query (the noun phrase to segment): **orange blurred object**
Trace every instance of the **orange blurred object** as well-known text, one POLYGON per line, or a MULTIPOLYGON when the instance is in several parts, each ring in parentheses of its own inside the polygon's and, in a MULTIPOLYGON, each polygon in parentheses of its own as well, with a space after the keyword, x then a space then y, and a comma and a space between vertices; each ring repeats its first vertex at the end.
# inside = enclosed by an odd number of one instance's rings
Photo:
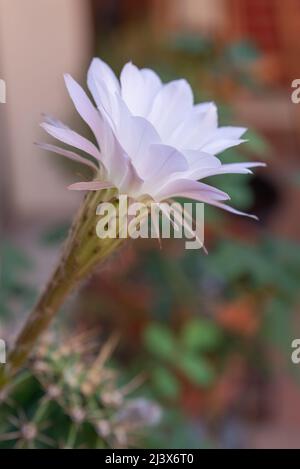
POLYGON ((257 332, 260 322, 254 300, 248 296, 244 296, 229 303, 219 306, 216 317, 219 324, 221 324, 225 329, 243 336, 252 337, 257 332))

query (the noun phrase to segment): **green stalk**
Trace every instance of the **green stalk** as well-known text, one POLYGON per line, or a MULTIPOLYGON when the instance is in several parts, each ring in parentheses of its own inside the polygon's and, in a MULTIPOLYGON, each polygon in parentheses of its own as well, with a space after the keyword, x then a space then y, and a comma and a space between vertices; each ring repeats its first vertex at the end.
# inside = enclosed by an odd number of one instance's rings
POLYGON ((91 192, 87 194, 72 225, 61 257, 45 289, 18 336, 14 347, 10 353, 6 364, 0 368, 0 390, 10 383, 11 379, 22 366, 32 351, 39 338, 46 330, 69 294, 76 286, 78 282, 90 273, 96 265, 103 262, 124 240, 111 238, 99 239, 96 233, 96 209, 100 202, 113 200, 115 193, 112 189, 99 192, 91 192))

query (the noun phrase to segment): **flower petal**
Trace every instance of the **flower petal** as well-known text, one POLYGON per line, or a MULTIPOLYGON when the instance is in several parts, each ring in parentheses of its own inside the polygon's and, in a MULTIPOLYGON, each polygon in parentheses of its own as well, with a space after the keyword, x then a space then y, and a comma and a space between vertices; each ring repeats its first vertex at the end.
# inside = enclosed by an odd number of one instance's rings
POLYGON ((245 162, 241 163, 236 163, 224 164, 217 168, 208 169, 204 169, 199 178, 203 178, 211 176, 226 174, 252 174, 252 171, 248 168, 257 167, 265 167, 266 165, 265 163, 255 162, 245 162))
POLYGON ((96 164, 86 158, 83 157, 74 152, 67 150, 51 144, 37 142, 36 145, 41 148, 47 151, 53 152, 64 156, 70 159, 79 163, 84 164, 92 168, 93 170, 98 171, 99 169, 100 168, 96 166, 96 164))
POLYGON ((205 152, 197 150, 188 150, 183 152, 189 164, 189 169, 188 174, 190 178, 195 179, 199 179, 205 170, 215 170, 221 167, 221 163, 218 158, 205 152))
POLYGON ((149 121, 142 117, 132 115, 125 103, 120 97, 117 97, 119 117, 116 128, 116 136, 124 149, 129 156, 143 178, 145 174, 143 173, 144 161, 148 153, 149 146, 153 143, 160 143, 161 139, 155 129, 149 121))
POLYGON ((163 86, 156 95, 150 112, 148 118, 155 127, 163 140, 166 142, 172 133, 182 121, 192 108, 193 104, 193 94, 190 86, 186 80, 175 80, 163 86))
POLYGON ((234 139, 240 139, 242 136, 247 130, 248 129, 243 127, 229 126, 224 126, 220 127, 216 130, 214 135, 213 138, 219 138, 231 140, 234 139))
POLYGON ((207 103, 204 107, 194 106, 187 115, 183 118, 178 126, 171 135, 169 139, 170 143, 181 149, 187 149, 194 150, 202 148, 203 144, 207 141, 208 137, 216 131, 218 123, 218 118, 216 105, 213 103, 207 103))
POLYGON ((103 119, 104 131, 102 144, 103 156, 103 160, 108 172, 109 178, 120 190, 128 192, 137 190, 143 183, 143 179, 138 174, 126 152, 116 137, 105 116, 103 119))
POLYGON ((163 200, 172 197, 176 197, 176 196, 188 198, 199 201, 206 202, 210 200, 218 201, 223 200, 229 200, 230 198, 226 193, 218 189, 203 183, 198 182, 193 180, 185 179, 178 179, 168 183, 159 191, 155 195, 155 200, 163 200))
POLYGON ((93 59, 92 63, 88 71, 88 77, 87 79, 88 87, 99 109, 102 113, 105 112, 110 117, 112 126, 116 115, 116 107, 115 96, 120 94, 120 87, 117 79, 110 68, 103 62, 97 59, 93 59))
POLYGON ((202 150, 206 152, 211 154, 216 155, 224 151, 229 148, 239 145, 242 143, 246 142, 246 140, 240 139, 231 139, 233 140, 223 139, 215 140, 211 139, 211 140, 204 145, 203 144, 202 150))
POLYGON ((160 79, 154 72, 148 69, 144 69, 140 70, 130 62, 123 67, 120 77, 121 87, 121 95, 123 100, 124 100, 132 114, 139 116, 146 117, 152 105, 154 97, 162 86, 160 79))
POLYGON ((171 175, 185 171, 188 169, 188 165, 184 156, 175 148, 168 145, 158 144, 152 144, 149 148, 149 152, 147 156, 144 160, 143 172, 148 174, 147 180, 143 187, 150 195, 154 194, 164 185, 171 175))
MULTIPOLYGON (((109 65, 103 61, 99 58, 93 58, 90 66, 88 72, 88 79, 93 77, 96 79, 102 80, 106 85, 109 90, 113 93, 116 92, 120 93, 120 87, 119 82, 115 74, 109 65)), ((91 90, 91 91, 93 95, 93 91, 91 90)), ((98 101, 94 98, 96 102, 98 101)))
POLYGON ((233 208, 233 207, 227 205, 223 203, 214 201, 210 201, 209 204, 217 207, 234 214, 239 215, 245 216, 251 218, 255 220, 259 220, 257 216, 252 214, 245 213, 233 208))
POLYGON ((80 190, 89 191, 96 191, 100 190, 114 187, 111 183, 103 181, 99 181, 93 180, 94 181, 84 182, 80 182, 72 184, 68 187, 69 190, 73 190, 82 191, 80 190))
POLYGON ((94 134, 94 135, 100 147, 101 141, 101 137, 103 133, 103 128, 102 119, 98 110, 94 106, 84 91, 78 83, 68 74, 64 76, 67 89, 77 111, 90 128, 94 134))
POLYGON ((46 123, 42 123, 41 126, 45 131, 55 138, 69 145, 77 148, 89 154, 97 159, 101 160, 101 155, 99 149, 91 142, 89 140, 68 128, 57 127, 46 123))
POLYGON ((48 114, 42 113, 42 117, 43 117, 45 123, 52 125, 54 125, 55 127, 66 128, 64 129, 69 129, 69 127, 65 124, 59 120, 48 114))

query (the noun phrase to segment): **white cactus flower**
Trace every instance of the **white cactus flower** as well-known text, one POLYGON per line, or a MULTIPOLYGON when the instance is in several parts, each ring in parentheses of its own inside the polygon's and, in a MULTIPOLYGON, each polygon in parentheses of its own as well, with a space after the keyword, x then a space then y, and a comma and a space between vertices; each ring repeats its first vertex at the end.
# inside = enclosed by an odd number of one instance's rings
POLYGON ((125 194, 135 200, 148 200, 159 202, 179 196, 210 204, 238 214, 244 214, 223 203, 231 198, 224 192, 200 181, 209 176, 228 173, 251 173, 250 167, 264 166, 264 163, 245 163, 223 164, 216 155, 229 148, 244 142, 241 138, 246 129, 239 127, 218 127, 217 109, 214 103, 194 104, 192 89, 186 80, 182 79, 163 84, 157 74, 149 69, 139 69, 130 62, 125 65, 118 80, 111 68, 100 59, 95 58, 90 65, 87 84, 97 106, 95 106, 85 92, 70 75, 65 75, 65 83, 75 107, 82 118, 93 132, 97 145, 57 121, 46 121, 41 125, 50 135, 70 146, 76 148, 92 157, 93 162, 72 151, 48 144, 41 144, 44 148, 89 165, 95 170, 95 177, 93 181, 76 183, 68 187, 73 190, 82 190, 95 191, 114 186, 120 194, 125 194))

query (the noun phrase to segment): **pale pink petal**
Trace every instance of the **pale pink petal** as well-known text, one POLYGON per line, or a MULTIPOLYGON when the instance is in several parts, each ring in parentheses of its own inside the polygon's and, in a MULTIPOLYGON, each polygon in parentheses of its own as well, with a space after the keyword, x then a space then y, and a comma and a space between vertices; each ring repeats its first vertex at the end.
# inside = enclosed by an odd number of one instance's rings
POLYGON ((203 114, 207 112, 210 109, 212 105, 215 106, 216 106, 214 102, 212 101, 208 102, 204 102, 198 103, 194 105, 195 110, 200 114, 200 113, 203 114))
MULTIPOLYGON (((92 61, 88 71, 88 80, 93 77, 102 81, 105 82, 108 88, 112 93, 116 92, 120 92, 120 87, 119 82, 115 74, 109 65, 100 59, 95 57, 92 61)), ((97 94, 96 90, 91 90, 92 94, 97 94)), ((97 98, 96 100, 94 96, 94 98, 97 103, 97 98)))
POLYGON ((211 176, 226 174, 252 174, 252 171, 248 168, 257 167, 265 167, 266 165, 265 163, 257 162, 245 162, 241 163, 236 163, 224 164, 219 167, 210 169, 208 168, 203 169, 203 171, 197 175, 199 179, 211 176))
POLYGON ((143 179, 138 174, 130 159, 118 140, 105 117, 103 118, 104 130, 104 136, 102 144, 103 160, 109 175, 109 179, 119 188, 123 191, 137 190, 143 183, 143 179))
POLYGON ((123 177, 119 183, 118 186, 121 193, 129 193, 133 195, 133 196, 137 193, 139 193, 140 189, 141 188, 144 181, 143 180, 137 173, 135 168, 130 160, 128 160, 127 163, 127 167, 123 177))
POLYGON ((177 150, 173 147, 161 144, 151 144, 146 158, 144 158, 143 165, 144 163, 143 169, 144 173, 148 174, 147 181, 144 188, 146 190, 151 194, 157 192, 171 175, 188 170, 188 165, 184 156, 177 150))
POLYGON ((75 183, 69 186, 68 187, 69 190, 86 191, 96 191, 100 190, 114 187, 111 183, 103 181, 97 181, 93 181, 85 182, 81 182, 75 183))
POLYGON ((216 155, 230 148, 241 144, 242 143, 246 142, 248 140, 238 139, 234 139, 230 140, 226 139, 221 139, 217 140, 212 140, 203 145, 201 148, 204 151, 211 154, 216 155))
POLYGON ((208 200, 229 200, 230 198, 226 193, 218 189, 203 183, 198 182, 193 180, 185 179, 179 179, 166 184, 161 190, 157 191, 154 197, 157 200, 163 200, 172 197, 178 196, 192 199, 205 202, 208 200))
POLYGON ((57 127, 49 124, 43 123, 42 122, 41 126, 45 131, 55 138, 69 145, 79 149, 89 154, 99 160, 101 159, 101 155, 99 149, 91 142, 89 140, 70 129, 57 127))
POLYGON ((245 216, 251 218, 255 220, 258 220, 258 217, 254 215, 239 211, 240 210, 235 209, 232 207, 227 205, 220 202, 210 200, 212 201, 208 202, 209 204, 217 207, 234 214, 239 215, 245 216))
POLYGON ((52 125, 56 127, 68 129, 70 128, 65 124, 59 120, 48 114, 42 113, 42 116, 45 123, 52 125))
POLYGON ((116 98, 120 93, 120 89, 118 80, 116 84, 110 73, 105 73, 107 72, 106 67, 102 70, 104 62, 100 62, 96 59, 94 59, 88 71, 88 80, 87 78, 88 87, 101 113, 105 112, 110 119, 110 123, 113 127, 116 116, 117 108, 116 98))
POLYGON ((92 131, 97 141, 99 146, 101 145, 101 138, 103 134, 103 128, 102 119, 98 110, 94 106, 84 91, 81 87, 70 75, 66 74, 65 77, 65 81, 67 89, 76 109, 84 121, 85 121, 92 131))
POLYGON ((139 70, 136 66, 131 63, 127 63, 122 69, 120 77, 122 98, 125 102, 129 109, 134 115, 139 116, 146 117, 152 105, 155 96, 162 85, 158 76, 152 71, 147 69, 139 70))
MULTIPOLYGON (((155 129, 149 121, 142 117, 132 115, 125 103, 120 97, 117 97, 119 117, 117 122, 115 134, 121 145, 130 157, 138 171, 142 177, 148 175, 143 173, 143 169, 144 161, 148 152, 149 146, 153 143, 160 143, 161 139, 155 129)), ((151 162, 155 164, 155 160, 151 162)))
POLYGON ((98 171, 99 167, 94 163, 86 158, 83 157, 74 152, 67 150, 51 144, 37 142, 36 145, 41 148, 47 151, 53 152, 64 156, 72 160, 86 165, 92 168, 93 170, 98 171))
POLYGON ((220 160, 216 157, 207 153, 197 150, 188 150, 183 152, 183 153, 187 160, 189 164, 189 168, 188 175, 193 179, 197 179, 201 176, 204 171, 214 170, 215 171, 222 167, 220 160))
POLYGON ((240 139, 247 130, 247 128, 234 126, 223 126, 218 128, 212 138, 216 138, 216 139, 220 138, 229 140, 240 139))
POLYGON ((257 217, 254 215, 248 214, 235 209, 221 202, 222 198, 224 200, 229 199, 229 196, 223 192, 210 186, 194 181, 186 181, 181 185, 178 180, 176 185, 174 183, 175 188, 170 188, 174 192, 173 196, 168 195, 169 190, 156 195, 156 199, 160 198, 160 200, 167 198, 174 197, 178 196, 195 200, 209 204, 225 210, 235 214, 240 215, 246 216, 257 220, 257 217), (196 188, 199 183, 199 189, 196 188), (190 183, 195 183, 193 184, 189 184, 190 183))
POLYGON ((193 94, 190 85, 184 80, 175 80, 163 86, 156 95, 150 112, 148 118, 155 127, 163 140, 167 142, 172 133, 187 115, 192 108, 193 104, 193 94))
POLYGON ((194 107, 194 111, 200 123, 199 130, 199 138, 201 138, 201 141, 205 141, 207 137, 211 134, 216 131, 218 124, 218 114, 217 107, 214 103, 210 103, 202 108, 198 107, 194 107))
POLYGON ((163 85, 161 80, 157 73, 156 74, 153 70, 146 68, 144 68, 140 70, 144 78, 145 86, 149 95, 152 95, 153 98, 159 90, 160 90, 163 85))
POLYGON ((218 123, 217 109, 214 103, 209 103, 201 108, 194 106, 193 107, 186 116, 182 115, 179 125, 174 130, 168 139, 168 143, 172 144, 181 149, 196 150, 200 149, 210 136, 212 134, 216 131, 218 123))

